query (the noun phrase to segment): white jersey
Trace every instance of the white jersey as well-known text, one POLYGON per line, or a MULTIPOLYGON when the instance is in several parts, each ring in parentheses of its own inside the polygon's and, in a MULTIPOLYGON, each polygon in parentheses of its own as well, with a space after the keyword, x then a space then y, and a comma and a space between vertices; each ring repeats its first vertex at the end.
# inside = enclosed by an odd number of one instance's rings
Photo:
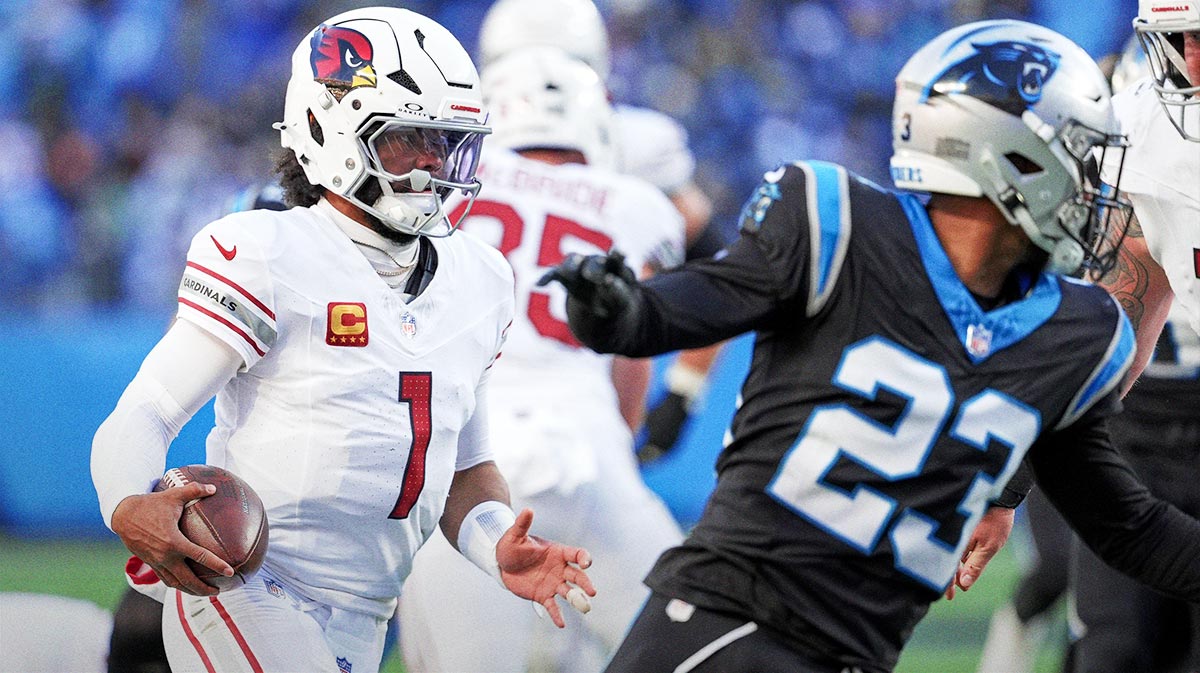
MULTIPOLYGON (((1194 330, 1200 333, 1200 144, 1183 139, 1167 117, 1153 89, 1151 80, 1144 79, 1113 97, 1114 108, 1131 146, 1126 150, 1120 188, 1130 199, 1142 228, 1149 251, 1164 270, 1178 303, 1182 305, 1194 330)), ((1192 108, 1191 115, 1200 112, 1192 108)))
POLYGON ((539 278, 571 253, 598 254, 614 248, 624 253, 631 269, 674 266, 682 260, 684 230, 682 218, 667 198, 650 184, 630 176, 580 164, 551 165, 526 159, 505 149, 489 148, 478 173, 485 186, 461 229, 497 247, 513 266, 516 286, 516 310, 502 359, 497 363, 489 383, 494 437, 507 427, 504 411, 523 406, 546 422, 529 419, 544 432, 541 438, 492 443, 501 469, 517 493, 527 488, 531 469, 537 469, 539 483, 569 489, 573 480, 585 480, 592 469, 565 464, 573 460, 588 461, 587 451, 565 451, 562 442, 597 422, 597 414, 608 424, 622 425, 610 372, 612 357, 599 355, 580 345, 571 334, 565 316, 566 293, 559 284, 537 287, 539 278), (513 460, 518 453, 528 460, 513 460))
POLYGON ((320 206, 280 212, 258 210, 230 215, 205 227, 193 238, 179 294, 179 316, 216 336, 240 353, 246 365, 216 397, 216 424, 207 441, 207 461, 237 473, 256 490, 266 507, 271 530, 266 567, 312 598, 339 608, 385 616, 392 610, 415 553, 439 522, 454 472, 491 458, 485 447, 459 445, 460 433, 477 409, 477 392, 499 351, 513 311, 512 271, 496 251, 464 235, 429 240, 437 253, 437 270, 425 291, 409 304, 382 280, 356 246, 320 206))
POLYGON ((613 122, 617 138, 617 170, 622 173, 635 176, 649 182, 668 195, 673 193, 691 181, 697 163, 688 146, 687 132, 680 124, 665 114, 651 109, 618 104, 614 109, 613 122))
POLYGON ((631 433, 620 412, 611 375, 612 358, 584 348, 574 340, 565 321, 566 294, 558 283, 537 288, 536 281, 571 252, 594 254, 618 248, 635 270, 647 263, 669 267, 682 258, 683 222, 671 203, 655 186, 634 177, 579 164, 547 165, 495 147, 486 148, 479 172, 483 187, 460 235, 476 235, 502 249, 513 268, 517 287, 516 312, 502 358, 495 363, 488 386, 490 428, 495 461, 508 482, 514 507, 533 507, 539 533, 553 539, 568 539, 589 550, 595 560, 588 572, 605 596, 585 617, 566 613, 567 629, 540 629, 529 606, 477 571, 438 534, 419 553, 400 605, 401 645, 410 670, 521 673, 536 661, 534 668, 585 673, 600 672, 649 594, 641 579, 665 549, 682 541, 682 533, 665 505, 643 482, 636 464, 631 433))

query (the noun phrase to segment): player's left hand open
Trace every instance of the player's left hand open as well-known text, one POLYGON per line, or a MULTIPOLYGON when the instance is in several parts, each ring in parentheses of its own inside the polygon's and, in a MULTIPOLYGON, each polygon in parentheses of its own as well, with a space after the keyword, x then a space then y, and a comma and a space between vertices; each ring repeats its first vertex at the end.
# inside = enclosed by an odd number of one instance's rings
POLYGON ((591 555, 583 548, 570 547, 528 534, 533 518, 533 511, 527 508, 521 511, 515 522, 497 543, 496 556, 503 583, 512 593, 542 606, 559 628, 565 628, 565 623, 555 597, 561 597, 582 613, 590 611, 589 597, 596 595, 596 591, 585 569, 591 565, 591 555))

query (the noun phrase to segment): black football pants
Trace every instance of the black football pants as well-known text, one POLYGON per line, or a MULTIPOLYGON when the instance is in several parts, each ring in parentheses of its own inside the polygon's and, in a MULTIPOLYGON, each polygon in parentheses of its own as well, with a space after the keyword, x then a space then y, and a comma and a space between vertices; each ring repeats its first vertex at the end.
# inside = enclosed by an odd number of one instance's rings
MULTIPOLYGON (((1200 671, 1200 606, 1172 599, 1156 592, 1108 567, 1085 547, 1079 545, 1075 574, 1077 613, 1087 632, 1072 645, 1073 673, 1175 673, 1200 671)), ((1128 414, 1117 415, 1110 424, 1114 443, 1131 464, 1141 479, 1156 496, 1170 502, 1192 516, 1200 516, 1200 490, 1197 486, 1197 477, 1200 473, 1200 419, 1186 417, 1200 414, 1200 410, 1186 410, 1176 422, 1140 423, 1128 414)))
POLYGON ((687 605, 658 593, 653 593, 606 669, 604 673, 865 673, 858 669, 816 665, 755 624, 740 617, 687 605))

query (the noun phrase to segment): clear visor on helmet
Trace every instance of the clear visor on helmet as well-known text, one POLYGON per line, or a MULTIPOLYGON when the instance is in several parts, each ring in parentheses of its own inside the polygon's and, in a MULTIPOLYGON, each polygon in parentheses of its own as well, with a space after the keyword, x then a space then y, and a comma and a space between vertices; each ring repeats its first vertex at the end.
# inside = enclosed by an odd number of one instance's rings
POLYGON ((391 228, 402 233, 433 236, 448 236, 466 216, 466 211, 454 222, 450 221, 443 207, 445 200, 456 190, 468 197, 468 210, 481 186, 475 177, 483 137, 491 128, 477 124, 449 121, 419 121, 390 117, 373 120, 359 136, 359 144, 367 158, 364 178, 378 180, 380 196, 369 197, 370 203, 352 198, 353 202, 391 228))
POLYGON ((433 185, 424 184, 396 185, 420 192, 431 188, 465 189, 473 185, 484 133, 476 126, 451 123, 418 123, 407 120, 390 119, 377 126, 362 140, 372 165, 367 171, 392 183, 406 183, 412 170, 426 171, 435 181, 433 185))
POLYGON ((1095 277, 1101 277, 1113 268, 1116 262, 1118 249, 1123 241, 1132 205, 1120 192, 1120 181, 1127 144, 1124 136, 1106 133, 1075 122, 1068 122, 1059 134, 1062 145, 1075 163, 1080 176, 1080 188, 1075 197, 1066 201, 1059 209, 1059 219, 1068 235, 1077 240, 1085 252, 1083 270, 1095 277), (1101 178, 1101 167, 1105 168, 1105 182, 1101 178))

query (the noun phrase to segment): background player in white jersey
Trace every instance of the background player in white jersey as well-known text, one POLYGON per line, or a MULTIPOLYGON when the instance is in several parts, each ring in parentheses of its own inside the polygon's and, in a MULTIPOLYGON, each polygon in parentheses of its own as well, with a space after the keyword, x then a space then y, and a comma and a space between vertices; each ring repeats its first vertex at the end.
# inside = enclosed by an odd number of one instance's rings
MULTIPOLYGON (((615 104, 613 122, 617 171, 647 180, 667 195, 685 220, 687 260, 713 256, 726 244, 726 236, 711 222, 713 207, 709 198, 694 182, 695 159, 688 146, 687 131, 674 119, 656 110, 624 104, 615 104)), ((490 7, 480 27, 479 46, 481 68, 512 50, 537 45, 557 47, 591 66, 606 81, 610 70, 609 40, 603 19, 592 0, 499 0, 490 7)), ((646 440, 639 450, 639 458, 644 462, 657 458, 675 447, 684 426, 705 390, 705 378, 721 348, 717 345, 681 352, 665 373, 667 395, 646 413, 646 440)))
POLYGON ((575 673, 600 670, 649 593, 639 579, 662 551, 683 538, 666 506, 642 481, 630 449, 649 374, 649 361, 601 356, 579 345, 565 323, 565 293, 559 288, 536 288, 539 277, 571 253, 599 253, 618 247, 636 269, 671 267, 682 260, 683 223, 671 204, 652 184, 612 171, 611 113, 601 81, 591 68, 554 47, 530 47, 511 52, 483 67, 482 82, 494 129, 479 173, 486 186, 461 227, 498 247, 514 267, 517 303, 503 358, 494 365, 489 386, 492 438, 497 463, 508 480, 515 504, 536 508, 542 530, 555 537, 566 536, 588 547, 596 559, 588 574, 606 591, 586 617, 560 634, 547 633, 524 602, 506 595, 480 575, 468 576, 465 560, 436 535, 417 556, 400 604, 401 638, 407 670, 421 672, 452 671, 523 672, 533 667, 575 673))
MULTIPOLYGON (((1200 333, 1200 4, 1167 0, 1140 0, 1134 27, 1153 74, 1114 96, 1113 106, 1131 145, 1124 160, 1122 188, 1133 202, 1133 214, 1117 266, 1100 281, 1120 301, 1137 332, 1138 354, 1127 387, 1148 362, 1174 299, 1183 305, 1192 329, 1200 333)), ((1106 182, 1119 168, 1111 162, 1103 168, 1106 182)))
POLYGON ((583 569, 591 563, 586 551, 528 536, 532 512, 514 516, 487 440, 486 380, 512 318, 512 271, 495 251, 467 236, 456 236, 442 203, 455 190, 473 198, 480 187, 474 173, 486 126, 476 69, 454 37, 437 23, 404 9, 368 8, 337 15, 306 35, 295 51, 284 109, 280 174, 292 210, 237 213, 206 226, 193 240, 179 292, 179 318, 147 358, 94 439, 92 469, 105 521, 166 585, 162 631, 173 671, 377 671, 387 622, 417 549, 438 525, 465 555, 516 595, 539 602, 560 626, 559 595, 583 610, 593 589, 583 569), (219 593, 198 579, 183 561, 188 558, 230 575, 228 565, 183 538, 176 524, 184 502, 209 493, 200 483, 148 494, 164 467, 167 446, 183 424, 216 393, 216 426, 208 436, 207 461, 231 470, 253 485, 267 509, 272 534, 264 569, 244 587, 219 593))

